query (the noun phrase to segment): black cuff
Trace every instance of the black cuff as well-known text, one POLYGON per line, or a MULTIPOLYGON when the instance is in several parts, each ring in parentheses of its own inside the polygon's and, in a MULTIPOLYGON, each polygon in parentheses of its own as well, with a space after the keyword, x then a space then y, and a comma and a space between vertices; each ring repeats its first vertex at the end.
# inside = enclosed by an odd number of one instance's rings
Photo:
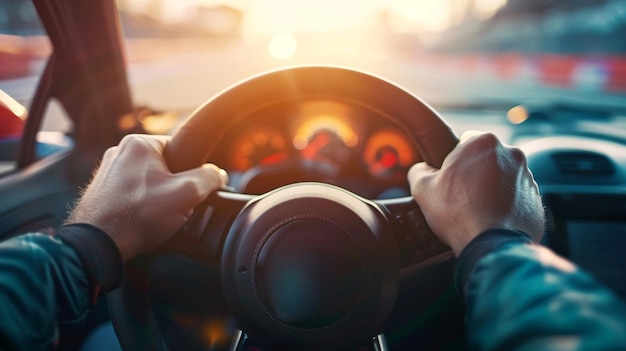
POLYGON ((505 244, 511 243, 532 244, 533 240, 529 235, 523 232, 503 229, 490 229, 485 231, 471 241, 463 250, 459 256, 455 270, 455 275, 454 279, 456 288, 459 295, 463 298, 465 289, 470 276, 478 263, 481 259, 499 247, 505 244))
POLYGON ((118 248, 114 242, 104 231, 90 224, 79 223, 61 226, 57 232, 57 236, 74 249, 83 265, 86 273, 89 284, 89 293, 91 302, 95 304, 99 296, 112 290, 120 286, 123 278, 124 266, 121 255, 118 248))

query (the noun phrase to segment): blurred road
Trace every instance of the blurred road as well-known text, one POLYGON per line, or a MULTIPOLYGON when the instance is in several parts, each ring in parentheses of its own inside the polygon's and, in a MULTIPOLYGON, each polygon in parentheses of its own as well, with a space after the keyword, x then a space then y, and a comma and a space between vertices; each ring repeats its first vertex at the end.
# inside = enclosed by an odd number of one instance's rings
POLYGON ((397 57, 382 54, 372 55, 365 53, 357 58, 342 57, 338 55, 308 52, 303 54, 307 59, 276 60, 271 57, 264 48, 252 48, 239 43, 221 51, 211 52, 191 53, 161 60, 132 66, 129 72, 129 77, 136 102, 162 109, 170 109, 179 111, 192 110, 208 98, 231 85, 254 74, 283 66, 302 64, 337 64, 371 72, 394 82, 415 94, 434 104, 464 104, 478 101, 498 103, 516 103, 542 100, 591 104, 624 105, 624 95, 608 94, 593 87, 577 89, 549 87, 535 81, 502 81, 487 75, 464 76, 461 68, 433 66, 432 61, 422 62, 419 57, 397 57))
MULTIPOLYGON (((143 60, 137 60, 129 65, 129 80, 136 105, 146 105, 158 110, 177 111, 183 118, 206 100, 220 91, 242 79, 265 70, 287 65, 311 63, 330 63, 344 65, 371 72, 395 82, 434 105, 445 104, 463 104, 481 102, 503 105, 537 101, 557 101, 563 103, 624 106, 624 95, 610 94, 591 88, 574 90, 562 88, 546 87, 530 80, 510 82, 494 79, 487 75, 464 76, 461 69, 448 66, 439 66, 431 62, 422 62, 419 57, 407 57, 399 58, 381 54, 374 55, 363 53, 358 57, 349 58, 329 52, 305 52, 302 56, 308 57, 307 62, 298 58, 287 60, 273 59, 263 47, 251 47, 239 42, 234 42, 211 51, 205 47, 198 50, 188 50, 167 55, 159 55, 143 60)), ((0 81, 0 88, 28 107, 38 78, 32 77, 0 81)), ((49 111, 49 116, 43 126, 44 130, 67 130, 68 126, 58 106, 53 106, 49 111)))

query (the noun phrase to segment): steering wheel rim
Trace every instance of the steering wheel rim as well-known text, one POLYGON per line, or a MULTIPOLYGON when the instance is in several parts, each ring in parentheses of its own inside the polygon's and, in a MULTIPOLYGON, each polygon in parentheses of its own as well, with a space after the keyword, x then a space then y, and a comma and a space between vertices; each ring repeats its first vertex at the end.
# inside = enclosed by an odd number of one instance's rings
MULTIPOLYGON (((233 122, 248 115, 257 109, 288 100, 315 97, 339 98, 360 103, 379 111, 403 128, 419 149, 424 161, 434 167, 440 167, 445 157, 454 147, 458 141, 455 135, 438 114, 428 105, 408 92, 383 79, 363 72, 339 67, 325 66, 299 66, 264 73, 228 88, 194 111, 173 137, 163 154, 172 172, 178 172, 199 166, 205 162, 222 136, 233 122)), ((158 330, 148 297, 144 296, 143 303, 138 303, 138 296, 148 291, 146 268, 151 259, 142 258, 127 266, 127 277, 133 279, 132 285, 127 278, 121 288, 109 296, 112 321, 124 350, 147 349, 167 349, 158 330), (141 327, 139 332, 128 328, 136 328, 138 323, 141 327)), ((411 201, 404 198, 384 202, 383 207, 396 208, 390 211, 404 211, 411 201)), ((246 202, 252 198, 248 197, 240 201, 246 202)), ((222 194, 221 199, 230 197, 222 194)), ((421 226, 426 226, 422 218, 421 226)))
POLYGON ((315 96, 337 97, 362 103, 383 112, 391 118, 399 116, 421 116, 418 118, 397 120, 393 121, 404 127, 409 136, 417 145, 425 162, 434 167, 439 168, 448 153, 455 147, 458 140, 450 128, 430 106, 405 90, 382 78, 356 70, 331 66, 299 66, 272 71, 262 74, 228 88, 194 111, 173 137, 166 149, 164 155, 172 172, 178 172, 197 167, 204 163, 223 134, 233 122, 259 108, 290 99, 315 96))

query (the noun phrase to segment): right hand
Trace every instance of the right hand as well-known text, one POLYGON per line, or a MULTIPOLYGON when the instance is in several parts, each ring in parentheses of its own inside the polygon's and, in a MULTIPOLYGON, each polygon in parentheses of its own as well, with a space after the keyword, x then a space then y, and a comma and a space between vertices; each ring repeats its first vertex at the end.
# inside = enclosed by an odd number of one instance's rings
POLYGON ((521 150, 503 145, 492 133, 466 132, 461 137, 459 143, 443 162, 441 169, 435 169, 423 162, 418 163, 411 168, 408 175, 412 195, 420 207, 432 231, 445 243, 449 245, 458 256, 469 242, 485 230, 497 228, 523 231, 538 242, 543 234, 545 225, 544 211, 537 185, 527 165, 525 156, 521 150))

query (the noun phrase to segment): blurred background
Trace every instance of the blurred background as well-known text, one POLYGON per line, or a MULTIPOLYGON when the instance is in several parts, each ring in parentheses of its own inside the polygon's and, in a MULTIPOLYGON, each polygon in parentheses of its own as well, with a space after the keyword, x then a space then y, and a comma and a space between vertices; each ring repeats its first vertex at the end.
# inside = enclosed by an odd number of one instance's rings
MULTIPOLYGON (((369 71, 393 80, 437 107, 486 104, 514 106, 520 102, 535 101, 590 103, 625 107, 626 93, 626 0, 327 0, 305 1, 281 0, 118 0, 131 86, 136 103, 185 116, 209 97, 239 80, 267 69, 296 64, 318 63, 344 65, 369 71)), ((31 2, 27 0, 7 0, 0 2, 0 89, 28 107, 41 70, 51 49, 31 2)), ((63 129, 63 123, 53 119, 44 125, 44 129, 63 129)))

